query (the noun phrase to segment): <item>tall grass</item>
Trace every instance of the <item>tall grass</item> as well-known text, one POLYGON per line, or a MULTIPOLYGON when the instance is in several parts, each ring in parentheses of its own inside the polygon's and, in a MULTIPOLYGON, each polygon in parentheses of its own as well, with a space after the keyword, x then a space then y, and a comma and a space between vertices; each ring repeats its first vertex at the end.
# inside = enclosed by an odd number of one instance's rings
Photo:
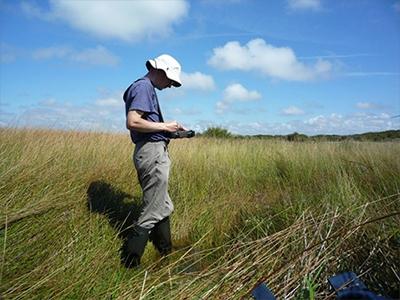
POLYGON ((249 292, 259 281, 265 281, 278 297, 291 299, 330 298, 326 279, 336 272, 351 270, 359 274, 372 290, 396 297, 399 291, 400 271, 398 260, 400 245, 400 144, 393 142, 378 143, 366 142, 320 142, 292 143, 281 141, 198 138, 172 141, 169 147, 173 164, 170 176, 170 194, 175 206, 172 222, 174 253, 161 260, 151 244, 147 246, 141 270, 128 270, 121 266, 119 253, 125 228, 136 218, 140 204, 140 190, 131 158, 133 149, 128 135, 38 130, 0 129, 0 202, 2 206, 0 217, 1 282, 0 293, 6 299, 226 299, 249 298, 249 292))

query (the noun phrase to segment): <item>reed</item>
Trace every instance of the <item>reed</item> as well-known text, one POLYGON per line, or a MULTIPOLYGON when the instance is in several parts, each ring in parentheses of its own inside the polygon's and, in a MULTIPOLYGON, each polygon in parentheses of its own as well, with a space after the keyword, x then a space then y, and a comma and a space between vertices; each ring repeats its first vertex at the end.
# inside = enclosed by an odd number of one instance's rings
POLYGON ((141 270, 127 270, 120 263, 120 250, 124 229, 136 218, 140 201, 140 190, 131 158, 133 147, 127 134, 119 134, 4 128, 0 130, 0 202, 1 296, 6 299, 246 299, 256 283, 264 280, 278 297, 287 299, 332 298, 328 291, 327 278, 337 272, 351 270, 359 274, 371 289, 396 298, 399 291, 400 269, 397 261, 400 241, 400 144, 396 142, 293 142, 250 139, 245 140, 204 138, 172 141, 169 147, 172 164, 170 179, 170 193, 175 205, 172 221, 174 252, 162 260, 151 245, 147 246, 141 270))

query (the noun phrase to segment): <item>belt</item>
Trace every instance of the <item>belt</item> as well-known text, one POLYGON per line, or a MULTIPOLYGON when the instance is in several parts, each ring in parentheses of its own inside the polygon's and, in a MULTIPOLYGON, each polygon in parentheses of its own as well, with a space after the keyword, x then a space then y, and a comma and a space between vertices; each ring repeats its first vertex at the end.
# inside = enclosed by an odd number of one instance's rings
POLYGON ((165 143, 165 144, 167 147, 170 141, 168 140, 153 141, 149 140, 143 140, 145 141, 140 141, 136 143, 135 142, 136 147, 142 147, 144 144, 149 143, 158 143, 162 142, 165 143))

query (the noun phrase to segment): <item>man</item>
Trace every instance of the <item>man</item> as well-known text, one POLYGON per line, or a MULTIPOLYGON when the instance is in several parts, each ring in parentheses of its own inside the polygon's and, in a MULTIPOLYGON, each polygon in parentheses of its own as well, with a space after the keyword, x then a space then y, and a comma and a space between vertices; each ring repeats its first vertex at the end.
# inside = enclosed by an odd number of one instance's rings
POLYGON ((170 165, 170 161, 168 153, 169 133, 186 129, 175 121, 169 122, 164 122, 155 89, 161 90, 172 86, 177 87, 181 86, 180 74, 181 67, 177 60, 169 55, 165 54, 146 62, 148 73, 143 77, 131 84, 125 92, 123 98, 125 102, 126 116, 126 126, 130 131, 132 141, 135 145, 133 159, 143 194, 141 213, 136 223, 130 231, 123 247, 123 263, 128 267, 138 266, 148 240, 150 238, 161 255, 168 255, 172 249, 169 217, 173 210, 173 204, 168 194, 168 181, 170 165))

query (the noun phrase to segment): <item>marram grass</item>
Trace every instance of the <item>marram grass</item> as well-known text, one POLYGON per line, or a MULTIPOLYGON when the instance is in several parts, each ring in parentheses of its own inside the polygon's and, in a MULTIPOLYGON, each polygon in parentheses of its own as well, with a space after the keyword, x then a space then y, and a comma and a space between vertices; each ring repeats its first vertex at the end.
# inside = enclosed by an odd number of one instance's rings
POLYGON ((140 203, 140 190, 131 158, 133 149, 127 134, 112 134, 20 129, 0 129, 0 202, 1 298, 10 299, 250 299, 249 292, 259 281, 265 281, 279 299, 333 298, 328 289, 327 278, 336 272, 355 271, 372 290, 394 297, 399 294, 400 270, 398 262, 400 243, 400 144, 396 142, 298 142, 199 138, 172 141, 169 147, 173 164, 170 176, 170 193, 175 205, 172 222, 174 253, 161 260, 153 247, 148 244, 143 260, 143 269, 127 270, 120 263, 120 249, 125 228, 137 217, 140 203))

